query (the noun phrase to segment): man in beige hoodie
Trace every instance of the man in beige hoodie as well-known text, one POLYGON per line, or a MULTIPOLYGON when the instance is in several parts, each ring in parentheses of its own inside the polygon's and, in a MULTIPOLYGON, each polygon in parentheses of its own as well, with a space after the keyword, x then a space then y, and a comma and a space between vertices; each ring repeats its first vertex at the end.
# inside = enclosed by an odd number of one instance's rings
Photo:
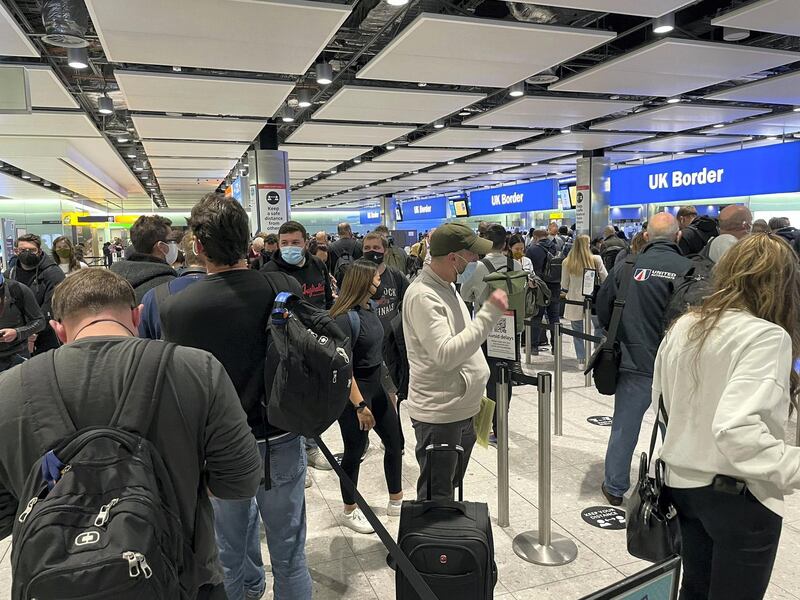
POLYGON ((428 468, 432 469, 432 500, 452 500, 454 484, 464 475, 456 473, 456 457, 454 453, 442 453, 435 457, 429 466, 425 448, 431 444, 460 445, 464 451, 464 472, 476 439, 472 418, 478 413, 489 374, 489 368, 481 350, 481 345, 508 306, 507 293, 498 290, 492 293, 472 321, 462 298, 453 285, 466 266, 491 250, 492 242, 478 237, 466 224, 448 223, 436 229, 430 239, 429 252, 431 259, 408 289, 404 298, 403 321, 410 371, 409 395, 406 403, 417 436, 416 457, 422 471, 417 486, 418 500, 427 498, 426 484, 428 468))

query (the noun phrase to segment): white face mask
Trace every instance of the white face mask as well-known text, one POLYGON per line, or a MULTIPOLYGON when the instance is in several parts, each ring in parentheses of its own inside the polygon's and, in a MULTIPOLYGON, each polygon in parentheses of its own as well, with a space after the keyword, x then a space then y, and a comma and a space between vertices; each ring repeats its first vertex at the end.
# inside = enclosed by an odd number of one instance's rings
POLYGON ((176 260, 178 256, 178 247, 176 242, 166 242, 167 246, 168 246, 168 250, 165 256, 165 260, 168 265, 172 265, 176 260))

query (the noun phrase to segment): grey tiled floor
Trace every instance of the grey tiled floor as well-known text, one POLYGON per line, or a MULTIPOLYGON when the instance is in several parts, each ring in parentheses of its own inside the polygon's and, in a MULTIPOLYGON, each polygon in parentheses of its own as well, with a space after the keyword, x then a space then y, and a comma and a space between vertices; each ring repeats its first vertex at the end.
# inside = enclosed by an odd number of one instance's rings
MULTIPOLYGON (((580 509, 604 503, 600 491, 608 429, 587 423, 588 415, 612 415, 612 399, 583 386, 583 377, 576 372, 574 360, 565 360, 564 436, 552 438, 552 498, 553 530, 574 539, 580 551, 574 563, 561 567, 542 567, 526 563, 515 555, 510 544, 517 533, 537 528, 538 418, 535 388, 515 387, 510 412, 510 527, 501 528, 493 524, 499 577, 495 597, 510 600, 573 600, 634 573, 648 565, 627 554, 624 531, 605 531, 588 526, 580 517, 580 509)), ((315 485, 307 491, 308 529, 307 555, 314 584, 314 599, 361 600, 394 598, 394 574, 386 567, 384 550, 376 535, 358 535, 338 525, 342 502, 334 473, 311 470, 315 485)), ((800 600, 800 578, 796 577, 800 561, 800 494, 786 499, 786 514, 780 548, 767 598, 771 600, 800 600)), ((496 450, 476 448, 464 485, 468 499, 488 502, 493 521, 497 513, 496 450)), ((385 517, 387 497, 382 471, 382 454, 377 436, 372 435, 372 447, 362 469, 359 487, 392 534, 397 532, 398 520, 385 517)), ((407 497, 412 497, 418 469, 413 457, 413 433, 407 418, 403 418, 408 445, 404 462, 404 487, 407 497)), ((10 584, 10 540, 0 541, 0 600, 7 598, 10 584)), ((537 368, 552 369, 552 358, 544 355, 535 358, 537 368)), ((332 448, 341 448, 336 427, 325 436, 332 448)), ((640 448, 644 451, 652 421, 649 416, 640 439, 640 448)), ((264 560, 268 562, 268 553, 263 543, 264 560)), ((793 432, 796 422, 792 421, 787 430, 793 432)))

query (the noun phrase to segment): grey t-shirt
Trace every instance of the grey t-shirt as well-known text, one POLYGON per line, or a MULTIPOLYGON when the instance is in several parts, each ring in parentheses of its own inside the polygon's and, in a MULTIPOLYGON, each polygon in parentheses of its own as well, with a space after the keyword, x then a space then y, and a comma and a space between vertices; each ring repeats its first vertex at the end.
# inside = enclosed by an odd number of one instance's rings
MULTIPOLYGON (((223 576, 219 571, 213 524, 213 516, 207 490, 219 498, 244 499, 254 496, 260 482, 262 470, 260 455, 234 387, 222 366, 211 354, 201 350, 177 347, 166 371, 162 394, 147 437, 158 449, 172 478, 176 493, 185 539, 194 549, 198 585, 221 582, 223 576)), ((136 373, 133 367, 148 340, 128 337, 96 337, 82 339, 54 351, 58 387, 76 428, 108 425, 132 377, 135 386, 136 373)), ((20 366, 0 374, 0 539, 10 535, 14 517, 26 479, 35 462, 59 440, 43 440, 26 407, 27 398, 20 376, 20 366)), ((27 366, 33 370, 27 377, 35 377, 37 370, 46 373, 45 362, 51 359, 48 353, 31 358, 27 366)))

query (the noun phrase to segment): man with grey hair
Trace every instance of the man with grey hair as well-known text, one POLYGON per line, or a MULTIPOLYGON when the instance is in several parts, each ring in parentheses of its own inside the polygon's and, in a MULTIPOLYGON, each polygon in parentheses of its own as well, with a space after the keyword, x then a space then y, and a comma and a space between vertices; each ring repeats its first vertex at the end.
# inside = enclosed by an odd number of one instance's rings
POLYGON ((752 213, 746 206, 740 205, 731 205, 723 208, 719 215, 719 221, 720 235, 712 239, 709 244, 708 253, 710 260, 716 263, 721 259, 723 255, 741 239, 750 234, 752 227, 752 213))
POLYGON ((616 392, 612 427, 605 460, 605 478, 601 490, 610 505, 619 506, 630 486, 631 461, 639 436, 643 415, 651 404, 651 392, 655 357, 664 332, 665 311, 670 301, 675 283, 691 266, 691 262, 681 254, 677 244, 679 228, 677 220, 670 213, 662 212, 650 219, 645 236, 648 243, 639 254, 631 258, 633 265, 628 264, 628 259, 616 267, 598 292, 597 303, 597 314, 603 327, 608 331, 615 302, 624 277, 630 277, 624 308, 617 335, 621 347, 622 355, 616 392))

